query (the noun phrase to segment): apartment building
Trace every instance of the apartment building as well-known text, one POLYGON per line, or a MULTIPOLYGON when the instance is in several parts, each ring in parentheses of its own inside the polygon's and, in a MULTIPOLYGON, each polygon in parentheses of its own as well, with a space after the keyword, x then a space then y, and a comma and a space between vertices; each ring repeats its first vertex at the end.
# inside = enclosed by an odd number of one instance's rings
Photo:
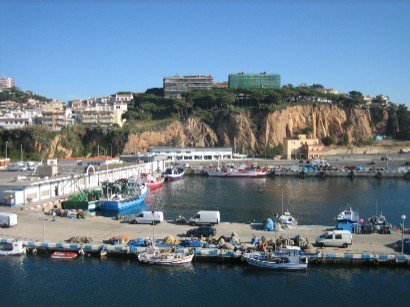
POLYGON ((269 74, 265 72, 258 74, 246 74, 242 72, 242 73, 233 74, 229 74, 228 79, 228 87, 231 89, 251 89, 268 88, 279 89, 281 85, 281 78, 279 74, 269 74))
POLYGON ((0 78, 0 89, 9 89, 14 87, 15 85, 15 80, 9 77, 4 77, 0 78))
POLYGON ((182 98, 182 95, 191 91, 196 90, 208 90, 212 89, 213 85, 213 77, 209 75, 210 76, 200 75, 193 75, 191 76, 182 76, 164 77, 163 82, 164 96, 167 98, 175 98, 179 99, 182 98))
POLYGON ((55 101, 45 105, 42 112, 43 121, 43 125, 47 127, 50 130, 54 131, 58 131, 68 126, 70 121, 71 115, 72 114, 71 109, 64 105, 60 102, 55 101))
POLYGON ((29 113, 25 112, 9 112, 4 114, 4 115, 0 117, 0 126, 4 129, 11 129, 22 128, 33 124, 32 117, 29 113))

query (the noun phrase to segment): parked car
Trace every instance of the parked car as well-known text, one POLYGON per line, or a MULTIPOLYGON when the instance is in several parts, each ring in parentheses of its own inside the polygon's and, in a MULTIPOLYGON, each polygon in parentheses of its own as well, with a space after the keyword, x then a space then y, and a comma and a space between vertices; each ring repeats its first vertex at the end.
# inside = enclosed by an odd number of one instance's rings
POLYGON ((374 165, 376 163, 374 162, 376 161, 372 160, 367 164, 374 165))
POLYGON ((178 216, 178 217, 174 219, 174 223, 177 224, 189 224, 189 220, 183 216, 179 215, 181 216, 178 216))
POLYGON ((381 159, 383 161, 391 161, 392 159, 388 156, 382 156, 381 159))
POLYGON ((211 236, 215 236, 216 234, 216 230, 214 227, 210 226, 200 226, 200 227, 188 230, 186 234, 188 235, 186 236, 191 236, 198 237, 202 236, 207 237, 211 235, 211 236))

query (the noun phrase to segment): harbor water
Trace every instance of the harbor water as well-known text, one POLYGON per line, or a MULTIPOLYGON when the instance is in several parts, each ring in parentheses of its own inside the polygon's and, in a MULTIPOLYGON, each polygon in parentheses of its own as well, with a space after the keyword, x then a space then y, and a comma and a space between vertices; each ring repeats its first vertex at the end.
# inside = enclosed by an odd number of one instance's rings
POLYGON ((173 219, 179 215, 187 217, 193 216, 198 210, 221 210, 221 220, 227 222, 243 222, 247 223, 254 220, 262 222, 267 218, 282 212, 282 189, 283 191, 283 210, 289 210, 294 217, 298 219, 299 224, 310 225, 334 225, 336 216, 349 204, 365 219, 381 211, 391 223, 398 225, 402 214, 410 213, 410 181, 399 179, 358 178, 353 180, 346 178, 314 178, 302 179, 290 177, 251 179, 253 178, 222 178, 193 176, 195 177, 186 177, 182 180, 165 184, 163 188, 152 192, 147 199, 145 208, 135 208, 134 213, 144 210, 162 210, 166 219, 173 219))
MULTIPOLYGON (((0 257, 0 274, 2 282, 0 293, 3 306, 16 305, 46 306, 51 305, 88 305, 117 306, 121 305, 154 306, 162 305, 167 306, 185 305, 206 306, 256 305, 260 306, 301 305, 315 306, 344 305, 406 305, 408 301, 410 270, 402 267, 327 265, 311 265, 306 272, 268 272, 241 265, 203 263, 195 261, 189 265, 178 267, 141 266, 134 260, 110 259, 104 260, 88 257, 67 261, 52 260, 46 253, 38 256, 0 257)), ((284 209, 288 209, 303 224, 335 225, 335 215, 346 207, 347 202, 365 218, 376 213, 376 207, 395 225, 399 225, 401 213, 410 216, 410 181, 394 179, 379 179, 315 178, 304 179, 290 178, 238 179, 195 177, 187 177, 180 181, 165 184, 163 188, 151 193, 144 208, 136 208, 134 214, 143 209, 152 210, 162 210, 166 219, 173 219, 180 214, 189 217, 199 210, 220 210, 222 221, 240 222, 261 221, 282 211, 282 189, 284 209)))
POLYGON ((29 255, 25 257, 0 257, 0 273, 2 277, 2 285, 0 291, 3 306, 66 306, 74 304, 78 306, 118 306, 123 305, 146 306, 247 306, 337 306, 366 304, 363 306, 406 306, 408 302, 410 271, 406 269, 359 267, 312 266, 305 272, 269 272, 237 265, 194 263, 186 266, 174 267, 143 266, 134 261, 112 260, 101 260, 88 258, 65 261, 53 260, 48 257, 29 255))

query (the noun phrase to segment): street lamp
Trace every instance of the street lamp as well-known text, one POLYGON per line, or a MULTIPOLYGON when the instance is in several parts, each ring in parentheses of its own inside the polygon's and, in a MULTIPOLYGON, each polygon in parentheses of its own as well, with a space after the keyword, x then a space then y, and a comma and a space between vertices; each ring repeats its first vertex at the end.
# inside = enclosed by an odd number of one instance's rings
POLYGON ((402 216, 401 214, 402 226, 402 249, 401 254, 404 254, 404 234, 405 230, 404 226, 404 222, 406 218, 407 217, 403 214, 402 216))

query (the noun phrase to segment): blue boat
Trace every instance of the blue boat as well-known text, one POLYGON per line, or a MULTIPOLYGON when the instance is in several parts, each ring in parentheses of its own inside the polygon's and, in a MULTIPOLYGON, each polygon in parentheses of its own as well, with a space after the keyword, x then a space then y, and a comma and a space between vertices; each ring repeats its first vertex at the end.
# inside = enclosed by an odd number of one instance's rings
POLYGON ((106 198, 100 199, 98 204, 98 208, 105 211, 114 211, 118 212, 132 207, 140 205, 144 202, 147 195, 148 195, 149 189, 142 181, 136 180, 129 180, 123 179, 113 183, 104 183, 104 190, 106 198))

